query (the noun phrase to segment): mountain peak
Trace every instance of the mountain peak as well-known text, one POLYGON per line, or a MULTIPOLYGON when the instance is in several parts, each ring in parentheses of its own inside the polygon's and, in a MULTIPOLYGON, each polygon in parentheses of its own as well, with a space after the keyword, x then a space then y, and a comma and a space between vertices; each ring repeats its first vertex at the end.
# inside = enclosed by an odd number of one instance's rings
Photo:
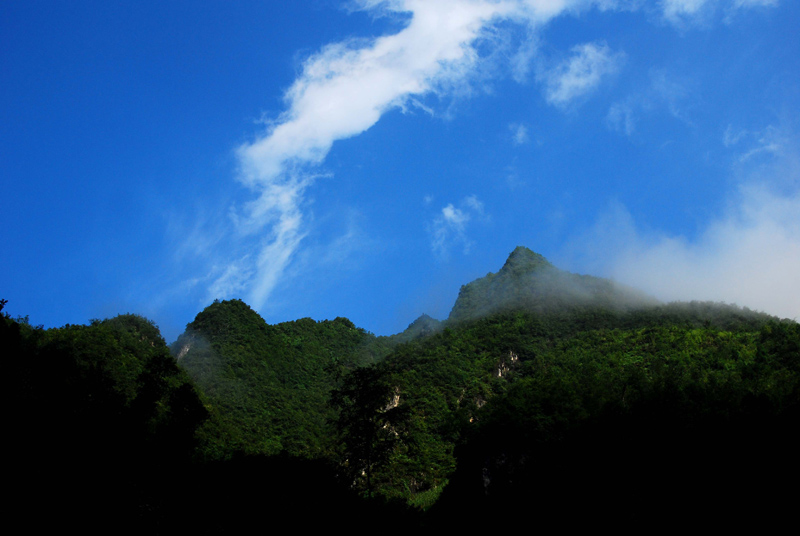
POLYGON ((655 300, 638 291, 621 287, 606 279, 574 274, 558 269, 544 257, 523 246, 518 246, 511 253, 499 272, 491 273, 462 287, 448 319, 449 323, 478 318, 505 310, 523 309, 540 313, 558 312, 578 307, 590 307, 611 310, 623 310, 655 303, 655 300))
POLYGON ((441 330, 442 326, 442 322, 433 318, 427 314, 423 314, 412 322, 405 331, 402 332, 393 336, 397 342, 407 342, 424 337, 441 330))
POLYGON ((541 268, 556 268, 543 256, 534 252, 528 248, 523 246, 517 246, 510 254, 505 263, 501 271, 516 273, 525 272, 541 268))

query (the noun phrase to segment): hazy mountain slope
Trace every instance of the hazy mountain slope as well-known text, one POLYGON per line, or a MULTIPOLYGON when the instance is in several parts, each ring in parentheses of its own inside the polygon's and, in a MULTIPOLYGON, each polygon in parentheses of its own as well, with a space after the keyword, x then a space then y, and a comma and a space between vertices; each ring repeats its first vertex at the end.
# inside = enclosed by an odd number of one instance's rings
POLYGON ((491 273, 462 287, 448 319, 451 323, 474 319, 505 310, 524 309, 540 312, 552 312, 569 308, 600 308, 613 311, 625 311, 655 305, 659 302, 640 291, 616 284, 609 280, 590 276, 573 274, 556 268, 542 256, 520 245, 511 253, 504 265, 497 273, 491 273))
POLYGON ((433 318, 426 314, 423 314, 415 320, 402 332, 388 337, 387 342, 391 346, 401 343, 409 342, 430 336, 442 330, 443 328, 443 322, 433 318))
POLYGON ((305 456, 318 456, 330 447, 329 421, 333 416, 327 402, 330 391, 347 371, 375 360, 376 338, 343 318, 319 322, 307 318, 270 326, 254 311, 239 299, 214 303, 201 312, 171 348, 178 361, 204 391, 221 421, 217 430, 208 432, 217 456, 237 450, 250 453, 275 454, 282 451, 305 456))

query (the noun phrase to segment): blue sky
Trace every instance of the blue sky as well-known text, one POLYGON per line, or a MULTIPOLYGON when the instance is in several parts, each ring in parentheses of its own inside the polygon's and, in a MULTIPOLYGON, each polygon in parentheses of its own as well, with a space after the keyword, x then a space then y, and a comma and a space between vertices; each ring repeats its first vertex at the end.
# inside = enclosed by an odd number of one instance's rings
POLYGON ((800 317, 800 4, 784 0, 389 0, 56 2, 31 0, 0 3, 0 179, 2 183, 0 297, 8 299, 7 311, 48 327, 135 311, 155 320, 170 341, 214 298, 242 298, 272 323, 304 317, 323 319, 344 316, 377 335, 399 332, 423 312, 444 319, 463 284, 498 269, 514 246, 526 245, 569 271, 612 277, 665 299, 729 301, 791 319, 800 317))

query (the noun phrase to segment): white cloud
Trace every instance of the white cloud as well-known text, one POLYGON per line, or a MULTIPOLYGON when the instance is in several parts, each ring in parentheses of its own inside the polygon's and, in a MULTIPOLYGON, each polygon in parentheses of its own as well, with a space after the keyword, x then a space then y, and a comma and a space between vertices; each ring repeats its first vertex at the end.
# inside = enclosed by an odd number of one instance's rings
POLYGON ((441 212, 429 226, 432 250, 445 259, 449 254, 450 249, 456 245, 461 246, 464 254, 468 253, 473 243, 467 236, 467 226, 474 217, 484 217, 484 205, 475 195, 464 198, 457 207, 450 203, 442 208, 441 212))
POLYGON ((703 299, 736 303, 784 317, 800 318, 800 307, 796 299, 800 292, 800 195, 789 198, 778 196, 762 185, 742 188, 740 204, 735 210, 710 224, 696 241, 690 242, 679 237, 661 237, 650 243, 637 236, 636 247, 624 252, 614 265, 612 274, 618 279, 645 289, 667 299, 703 299))
MULTIPOLYGON (((395 11, 413 11, 413 16, 408 26, 398 33, 367 41, 356 40, 329 45, 305 61, 300 75, 285 95, 287 109, 264 134, 238 150, 241 167, 241 180, 259 193, 257 199, 246 206, 243 214, 237 217, 238 228, 245 234, 261 234, 268 228, 267 236, 257 245, 258 255, 245 254, 237 265, 250 265, 250 270, 239 269, 234 272, 245 278, 252 276, 248 299, 256 308, 261 308, 307 232, 302 210, 305 191, 314 182, 307 166, 321 163, 335 141, 357 135, 375 124, 384 112, 394 107, 402 107, 413 97, 436 91, 438 86, 449 81, 453 83, 466 77, 477 59, 471 45, 491 18, 510 12, 511 3, 450 1, 440 2, 365 2, 361 7, 395 11)), ((226 271, 212 287, 217 291, 242 287, 242 283, 231 284, 231 274, 226 271)))
MULTIPOLYGON (((751 167, 747 178, 731 198, 727 211, 706 224, 694 239, 644 231, 622 205, 615 205, 580 242, 577 249, 590 260, 586 267, 647 291, 664 300, 709 300, 735 303, 782 317, 800 318, 800 216, 800 144, 789 144, 783 135, 783 143, 767 153, 771 161, 755 163, 751 160, 737 160, 736 167, 741 172, 743 166, 751 167)), ((771 127, 764 131, 778 130, 771 127)))
POLYGON ((664 15, 666 19, 676 22, 688 17, 696 16, 705 8, 712 3, 707 0, 663 0, 661 3, 664 15))
POLYGON ((614 52, 604 43, 586 43, 572 48, 573 56, 543 75, 546 98, 549 103, 557 106, 563 107, 593 91, 601 82, 606 77, 618 71, 625 57, 623 52, 614 52))
POLYGON ((730 15, 742 10, 761 7, 772 7, 778 5, 778 0, 661 0, 660 5, 664 18, 671 23, 679 25, 697 22, 704 20, 720 6, 730 15))

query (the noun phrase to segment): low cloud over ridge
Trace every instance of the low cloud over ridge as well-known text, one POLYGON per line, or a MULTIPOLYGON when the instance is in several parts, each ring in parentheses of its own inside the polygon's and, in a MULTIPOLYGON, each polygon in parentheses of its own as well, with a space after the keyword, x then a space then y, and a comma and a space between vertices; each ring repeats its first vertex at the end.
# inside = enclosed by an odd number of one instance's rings
MULTIPOLYGON (((796 138, 787 136, 775 137, 775 128, 770 126, 769 151, 761 154, 767 159, 759 162, 737 159, 734 167, 746 176, 737 191, 730 199, 726 211, 707 223, 693 239, 643 231, 623 205, 616 204, 598 221, 593 229, 573 246, 591 270, 606 274, 621 282, 638 287, 664 300, 707 300, 734 303, 784 318, 800 319, 800 167, 800 145, 796 138)), ((745 155, 757 152, 758 148, 748 150, 745 155)))

